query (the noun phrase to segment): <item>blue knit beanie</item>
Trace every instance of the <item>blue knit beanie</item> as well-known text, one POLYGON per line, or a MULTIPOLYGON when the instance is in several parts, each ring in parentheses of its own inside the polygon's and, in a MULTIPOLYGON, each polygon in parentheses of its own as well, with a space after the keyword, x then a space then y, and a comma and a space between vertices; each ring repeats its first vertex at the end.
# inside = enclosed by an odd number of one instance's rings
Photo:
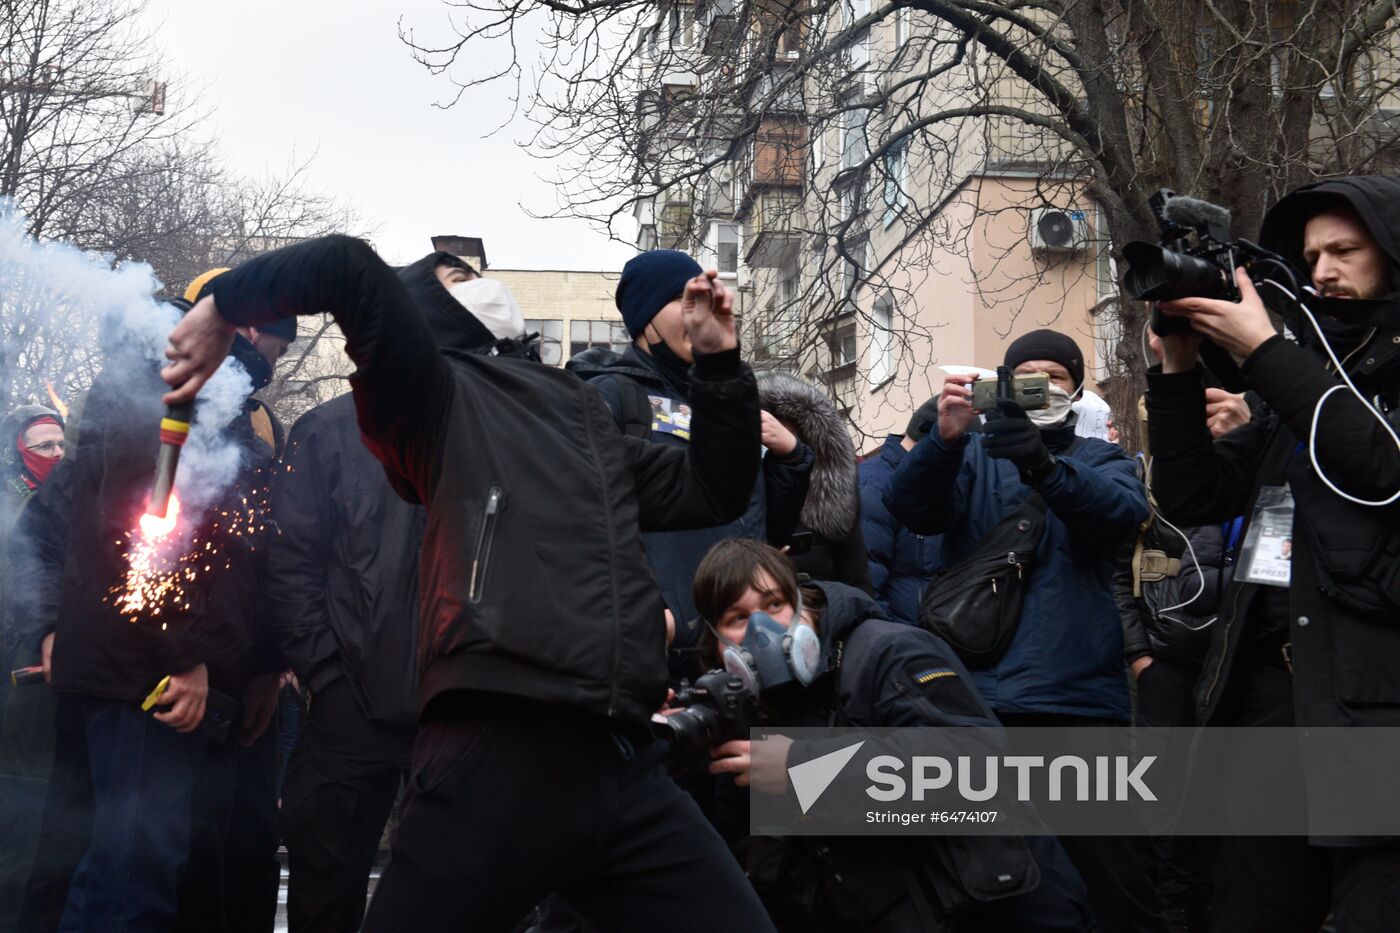
POLYGON ((615 303, 621 313, 630 336, 635 339, 665 305, 682 294, 688 281, 703 272, 699 264, 687 254, 674 250, 653 249, 639 254, 625 264, 615 295, 615 303))

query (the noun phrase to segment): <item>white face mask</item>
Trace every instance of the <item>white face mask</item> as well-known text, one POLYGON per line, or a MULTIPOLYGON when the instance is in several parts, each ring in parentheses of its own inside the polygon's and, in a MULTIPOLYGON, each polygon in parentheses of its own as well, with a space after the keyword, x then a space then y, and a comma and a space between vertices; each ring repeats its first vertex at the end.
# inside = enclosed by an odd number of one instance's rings
POLYGON ((497 339, 518 338, 524 335, 525 325, 522 311, 507 287, 499 281, 489 278, 479 278, 453 285, 448 291, 457 301, 480 321, 497 339))
POLYGON ((1027 412, 1027 416, 1032 423, 1041 428, 1055 427, 1063 423, 1071 412, 1072 401, 1070 394, 1058 386, 1050 385, 1048 403, 1046 408, 1027 412))

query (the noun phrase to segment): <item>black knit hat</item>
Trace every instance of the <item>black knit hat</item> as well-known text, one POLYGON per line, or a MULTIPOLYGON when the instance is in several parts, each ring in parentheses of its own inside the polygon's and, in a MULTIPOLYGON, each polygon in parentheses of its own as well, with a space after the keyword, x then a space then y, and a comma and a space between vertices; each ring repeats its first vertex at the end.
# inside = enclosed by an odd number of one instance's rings
POLYGON ((688 281, 701 274, 703 270, 693 258, 681 251, 656 249, 637 254, 625 264, 615 295, 615 303, 622 315, 629 335, 636 338, 663 307, 682 294, 688 281))
POLYGON ((1040 329, 1026 334, 1016 339, 1007 349, 1004 364, 1009 367, 1014 368, 1027 361, 1044 360, 1060 363, 1068 370, 1076 387, 1082 387, 1084 380, 1084 368, 1083 355, 1077 343, 1070 336, 1048 329, 1040 329))

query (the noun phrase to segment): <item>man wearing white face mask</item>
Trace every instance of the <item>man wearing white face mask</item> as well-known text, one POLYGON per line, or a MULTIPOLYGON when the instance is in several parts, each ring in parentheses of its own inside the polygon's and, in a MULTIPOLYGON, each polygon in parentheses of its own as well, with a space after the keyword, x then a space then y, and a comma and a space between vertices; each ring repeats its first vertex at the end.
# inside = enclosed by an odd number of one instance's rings
MULTIPOLYGON (((1018 374, 1045 373, 1050 379, 1050 405, 1041 411, 1025 412, 1014 401, 1002 400, 977 440, 968 431, 978 417, 971 404, 973 376, 949 375, 939 399, 937 426, 904 459, 887 485, 884 500, 892 516, 917 534, 943 534, 944 566, 955 567, 974 553, 995 526, 1037 494, 1044 503, 1044 524, 1024 585, 1020 619, 1003 654, 972 674, 988 705, 1005 725, 1128 725, 1130 713, 1122 627, 1112 588, 1116 550, 1148 513, 1146 496, 1132 460, 1120 447, 1096 438, 1077 438, 1071 405, 1084 380, 1083 355, 1071 337, 1045 329, 1021 336, 1008 347, 1004 363, 1018 374)), ((1068 837, 1061 841, 1086 882, 1100 931, 1155 931, 1166 930, 1146 865, 1151 852, 1130 838, 1068 837)))
POLYGON ((520 307, 507 287, 497 279, 478 277, 451 285, 448 289, 449 293, 487 328, 497 340, 517 340, 523 337, 525 332, 525 321, 520 307))

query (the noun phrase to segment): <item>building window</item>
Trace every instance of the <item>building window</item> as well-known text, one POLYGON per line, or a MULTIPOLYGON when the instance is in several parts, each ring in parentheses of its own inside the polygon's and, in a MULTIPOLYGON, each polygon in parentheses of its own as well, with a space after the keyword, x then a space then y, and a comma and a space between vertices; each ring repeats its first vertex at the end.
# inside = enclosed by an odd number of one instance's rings
POLYGON ((832 333, 828 339, 828 347, 830 355, 829 364, 829 370, 837 370, 856 364, 858 360, 857 340, 855 328, 851 325, 840 329, 832 333))
POLYGON ((879 386, 894 375, 894 323, 895 301, 893 295, 887 292, 876 301, 872 309, 872 327, 870 345, 869 380, 872 386, 879 386))
POLYGON ((694 44, 694 7, 674 5, 669 8, 667 15, 667 34, 669 47, 674 49, 687 48, 694 44))
POLYGON ((779 301, 784 307, 795 305, 798 295, 800 283, 799 271, 795 268, 791 268, 784 271, 778 285, 778 293, 779 301))
POLYGON ((843 101, 844 109, 841 116, 842 124, 842 169, 849 169, 861 164, 868 156, 868 146, 866 128, 868 109, 860 104, 860 95, 854 94, 846 97, 843 101))
POLYGON ((1112 240, 1105 213, 1100 209, 1094 211, 1095 223, 1095 256, 1096 301, 1100 303, 1117 296, 1119 292, 1116 270, 1116 264, 1112 256, 1112 240))
MULTIPOLYGON (((853 70, 859 70, 867 66, 870 60, 869 36, 871 32, 867 26, 853 41, 848 51, 850 65, 853 70)), ((846 15, 846 27, 849 28, 855 23, 867 16, 870 11, 870 0, 846 0, 844 7, 846 15)))
POLYGON ((715 224, 716 245, 715 250, 718 271, 723 275, 738 275, 740 235, 738 224, 715 224))
POLYGON ((898 55, 908 41, 909 37, 909 21, 910 9, 906 7, 901 7, 896 10, 894 27, 895 35, 895 54, 898 55))
POLYGON ((844 314, 853 312, 857 292, 863 282, 867 243, 863 240, 859 243, 847 246, 845 257, 841 257, 841 279, 842 293, 839 297, 845 307, 844 314))
POLYGON ((885 206, 884 225, 887 229, 908 205, 908 138, 906 137, 889 149, 884 156, 884 200, 885 206))
POLYGON ((570 322, 570 357, 574 356, 592 347, 599 346, 608 347, 618 353, 623 353, 631 341, 623 324, 609 321, 575 321, 570 322))
POLYGON ((556 366, 562 363, 562 321, 558 320, 538 319, 525 319, 525 334, 539 333, 540 337, 540 350, 542 362, 546 364, 556 366))

